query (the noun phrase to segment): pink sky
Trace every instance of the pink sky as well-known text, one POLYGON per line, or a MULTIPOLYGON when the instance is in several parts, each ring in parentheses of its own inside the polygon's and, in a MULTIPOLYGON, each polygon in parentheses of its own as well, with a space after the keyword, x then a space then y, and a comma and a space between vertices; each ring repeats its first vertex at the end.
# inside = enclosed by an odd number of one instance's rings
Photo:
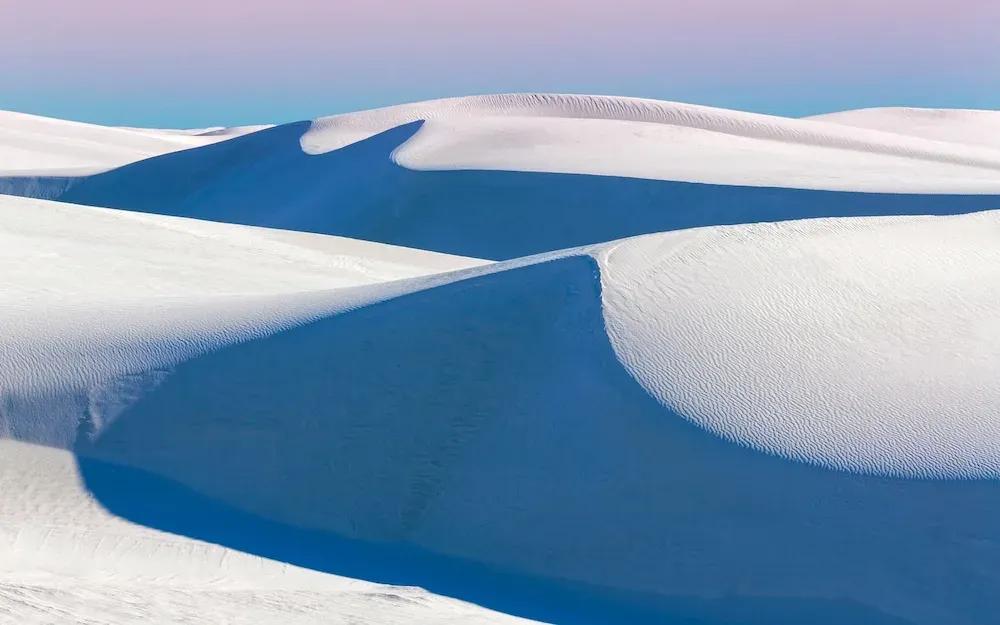
POLYGON ((119 122, 150 123, 149 115, 171 117, 171 110, 201 105, 205 117, 228 123, 292 118, 428 97, 500 91, 581 91, 666 98, 791 114, 879 104, 1000 107, 1000 3, 989 0, 928 1, 790 0, 731 1, 619 0, 612 2, 531 1, 381 0, 351 2, 310 0, 173 0, 166 2, 123 0, 0 0, 0 56, 4 64, 0 107, 79 117, 113 117, 119 122))

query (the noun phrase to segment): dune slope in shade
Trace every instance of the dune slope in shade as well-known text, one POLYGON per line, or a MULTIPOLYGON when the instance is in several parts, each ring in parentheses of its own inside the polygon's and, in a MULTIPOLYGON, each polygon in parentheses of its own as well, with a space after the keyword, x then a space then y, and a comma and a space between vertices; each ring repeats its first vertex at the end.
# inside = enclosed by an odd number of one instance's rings
MULTIPOLYGON (((102 403, 101 385, 119 376, 137 374, 124 386, 112 386, 111 394, 139 392, 159 374, 146 375, 215 346, 254 337, 366 301, 365 286, 481 265, 482 261, 341 238, 230 225, 0 196, 0 261, 7 269, 0 277, 0 322, 5 331, 0 343, 3 407, 0 411, 0 433, 32 442, 71 447, 81 413, 102 403)), ((102 410, 116 411, 112 397, 102 410)))
POLYGON ((426 623, 698 623, 702 625, 983 625, 999 611, 1000 561, 1000 382, 1000 210, 1000 172, 1000 150, 971 139, 993 122, 976 112, 955 112, 928 135, 914 110, 856 111, 818 119, 793 120, 656 101, 592 96, 512 95, 441 100, 284 125, 259 131, 112 129, 0 114, 0 124, 32 130, 9 142, 27 163, 59 145, 37 139, 66 133, 67 156, 92 170, 50 168, 0 178, 0 192, 62 199, 0 199, 0 429, 0 619, 49 624, 53 616, 121 622, 426 623), (230 140, 167 153, 90 176, 103 162, 224 136, 230 140))
POLYGON ((255 225, 327 233, 480 258, 505 259, 652 232, 709 225, 828 216, 940 213, 967 212, 1000 206, 1000 197, 983 195, 956 196, 905 194, 877 194, 708 185, 625 177, 529 172, 477 171, 415 171, 395 165, 389 156, 419 131, 419 123, 397 127, 341 149, 318 155, 303 154, 298 143, 307 123, 282 126, 207 147, 152 159, 77 182, 59 197, 65 201, 255 225))
MULTIPOLYGON (((392 155, 396 163, 415 170, 484 170, 582 174, 730 185, 899 193, 1000 193, 1000 145, 987 138, 995 133, 996 114, 983 111, 932 111, 901 109, 851 111, 805 119, 793 119, 681 103, 622 97, 552 94, 504 94, 428 101, 315 119, 299 139, 303 151, 313 155, 324 154, 413 122, 425 122, 419 132, 392 155), (929 115, 935 124, 920 121, 929 115)), ((267 128, 259 126, 188 131, 103 127, 0 111, 0 154, 6 162, 0 170, 0 189, 21 194, 51 192, 51 186, 33 186, 36 178, 80 177, 156 155, 204 145, 267 128)))
MULTIPOLYGON (((337 621, 357 623, 512 623, 518 620, 413 588, 396 588, 328 575, 134 524, 115 517, 84 487, 72 448, 77 437, 106 426, 131 403, 162 381, 173 364, 219 346, 263 335, 357 303, 368 285, 414 276, 478 265, 479 261, 338 238, 212 223, 2 196, 0 204, 0 263, 8 269, 0 278, 0 380, 0 621, 44 625, 67 621, 175 624, 208 622, 298 624, 337 621)), ((127 493, 128 482, 118 481, 114 493, 127 493)))
MULTIPOLYGON (((996 212, 964 217, 839 220, 711 229, 648 237, 450 274, 433 283, 411 280, 392 298, 233 344, 179 364, 123 404, 112 420, 84 420, 76 445, 87 486, 121 515, 170 527, 170 518, 145 515, 143 499, 116 500, 117 477, 92 461, 128 466, 177 483, 204 497, 267 523, 278 539, 240 544, 240 548, 350 576, 338 559, 305 562, 300 554, 267 551, 303 532, 327 534, 330 540, 411 549, 495 567, 509 576, 558 581, 566 591, 628 600, 659 618, 715 623, 979 623, 995 609, 998 534, 996 427, 985 407, 996 405, 995 344, 968 339, 970 332, 992 328, 999 306, 980 287, 995 280, 996 259, 979 256, 997 234, 996 212), (750 356, 772 347, 776 355, 736 361, 754 383, 739 378, 724 359, 690 359, 683 349, 692 336, 703 339, 708 355, 725 348, 734 331, 750 356), (775 437, 768 393, 795 393, 788 407, 816 417, 775 437), (929 395, 911 391, 926 383, 931 365, 941 378, 933 390, 953 402, 943 408, 960 427, 942 433, 929 395), (875 360, 854 345, 876 344, 887 336, 908 337, 907 360, 875 360), (847 315, 877 293, 885 305, 876 323, 847 315), (722 293, 730 274, 753 290, 735 298, 699 296, 722 293), (798 266, 809 277, 789 285, 766 268, 798 266), (947 365, 953 347, 965 354, 964 379, 950 377, 947 365), (782 320, 805 324, 790 347, 782 320), (948 309, 920 303, 937 291, 952 304, 948 309), (927 323, 948 324, 931 339, 916 332, 927 323), (941 570, 965 580, 958 586, 939 582, 941 570), (793 392, 767 384, 771 379, 795 381, 793 392), (691 389, 715 404, 690 404, 691 389), (849 254, 853 263, 830 262, 829 254, 849 254), (851 368, 881 379, 855 381, 851 368), (982 264, 984 273, 970 274, 968 264, 982 264)), ((415 571, 411 582, 465 599, 462 586, 415 571)), ((230 537, 206 526, 184 530, 224 545, 230 537)))
POLYGON ((663 403, 726 438, 780 455, 853 472, 913 477, 1000 478, 1000 421, 994 416, 1000 393, 994 372, 1000 370, 1000 213, 992 211, 965 216, 942 218, 819 220, 698 230, 633 239, 608 250, 604 263, 608 328, 618 354, 644 386, 663 403))
POLYGON ((235 550, 141 526, 110 514, 82 485, 76 459, 70 452, 0 439, 0 585, 0 621, 22 625, 52 625, 56 623, 90 623, 188 625, 198 623, 301 625, 324 623, 451 625, 513 625, 524 621, 410 587, 392 587, 329 575, 242 553, 235 550))
POLYGON ((996 193, 1000 188, 1000 150, 978 145, 961 145, 819 121, 794 119, 657 100, 603 96, 548 94, 505 94, 429 101, 316 119, 300 143, 309 154, 322 154, 406 123, 426 121, 420 132, 395 152, 394 159, 407 168, 438 170, 475 169, 609 175, 718 184, 880 192, 996 193))

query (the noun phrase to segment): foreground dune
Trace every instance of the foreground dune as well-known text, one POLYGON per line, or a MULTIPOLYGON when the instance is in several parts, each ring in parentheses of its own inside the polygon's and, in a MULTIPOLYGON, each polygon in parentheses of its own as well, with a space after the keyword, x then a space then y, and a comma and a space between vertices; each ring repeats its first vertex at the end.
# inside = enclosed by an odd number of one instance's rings
POLYGON ((68 451, 0 439, 0 487, 5 495, 0 500, 0 615, 7 622, 27 625, 61 623, 169 624, 212 623, 297 625, 337 622, 365 624, 491 624, 524 622, 518 619, 410 587, 380 585, 312 571, 139 525, 112 515, 80 480, 79 463, 68 451))
POLYGON ((358 623, 498 623, 516 620, 413 588, 387 587, 315 572, 130 523, 111 515, 84 482, 72 450, 87 427, 103 427, 178 361, 213 348, 286 328, 331 308, 280 302, 301 293, 369 284, 478 265, 479 261, 345 239, 155 216, 0 196, 0 260, 6 269, 0 281, 0 325, 5 329, 0 351, 3 407, 0 412, 0 613, 18 623, 87 622, 142 623, 224 622, 231 623, 311 623, 332 617, 358 623))
MULTIPOLYGON (((555 584, 567 596, 596 596, 667 618, 766 615, 774 623, 803 611, 871 623, 973 623, 991 599, 997 560, 990 548, 997 519, 991 496, 1000 466, 994 447, 1000 434, 989 414, 997 402, 995 325, 1000 302, 982 284, 997 284, 997 212, 962 217, 835 220, 699 230, 659 235, 376 286, 317 287, 276 297, 254 293, 111 306, 71 292, 8 344, 2 375, 13 384, 4 414, 5 430, 17 439, 76 451, 84 484, 112 513, 163 529, 333 573, 358 574, 330 545, 389 545, 392 558, 445 559, 474 580, 482 564, 506 581, 521 576, 555 584), (937 586, 920 561, 980 580, 958 588, 937 586), (288 546, 304 539, 314 546, 305 552, 288 546), (162 512, 164 499, 186 514, 162 512)), ((462 597, 452 578, 415 571, 412 583, 462 597)), ((543 604, 534 615, 561 614, 559 604, 543 604)), ((233 228, 168 219, 195 228, 233 228)))

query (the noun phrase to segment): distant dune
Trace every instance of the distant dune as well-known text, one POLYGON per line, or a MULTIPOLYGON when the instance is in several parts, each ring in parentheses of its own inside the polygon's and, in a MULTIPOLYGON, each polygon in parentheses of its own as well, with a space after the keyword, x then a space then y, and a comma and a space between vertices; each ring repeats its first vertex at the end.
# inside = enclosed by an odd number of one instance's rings
POLYGON ((1000 149, 1000 111, 892 107, 856 110, 813 116, 807 119, 895 133, 934 140, 1000 149))
POLYGON ((111 127, 62 120, 8 111, 0 111, 0 176, 78 176, 97 173, 149 157, 205 145, 266 127, 262 126, 226 129, 220 128, 191 131, 159 130, 111 127))
POLYGON ((499 260, 642 234, 702 226, 823 217, 958 213, 1000 207, 1000 168, 1000 150, 924 139, 821 122, 781 118, 673 103, 610 97, 533 95, 465 98, 407 105, 278 126, 206 146, 153 157, 100 174, 85 177, 7 176, 0 183, 10 193, 82 204, 351 237, 454 254, 499 260))

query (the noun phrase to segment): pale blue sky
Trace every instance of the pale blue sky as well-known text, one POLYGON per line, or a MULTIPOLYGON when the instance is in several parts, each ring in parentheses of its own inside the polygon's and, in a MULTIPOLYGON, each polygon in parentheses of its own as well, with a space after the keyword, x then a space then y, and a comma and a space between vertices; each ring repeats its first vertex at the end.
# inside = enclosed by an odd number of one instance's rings
POLYGON ((1000 3, 990 0, 890 0, 740 1, 620 0, 616 2, 497 0, 371 0, 363 3, 338 0, 174 0, 167 2, 35 0, 0 4, 0 108, 106 123, 158 126, 195 126, 286 121, 407 101, 465 94, 519 91, 585 92, 653 97, 790 115, 883 105, 982 108, 1000 108, 1000 3))

